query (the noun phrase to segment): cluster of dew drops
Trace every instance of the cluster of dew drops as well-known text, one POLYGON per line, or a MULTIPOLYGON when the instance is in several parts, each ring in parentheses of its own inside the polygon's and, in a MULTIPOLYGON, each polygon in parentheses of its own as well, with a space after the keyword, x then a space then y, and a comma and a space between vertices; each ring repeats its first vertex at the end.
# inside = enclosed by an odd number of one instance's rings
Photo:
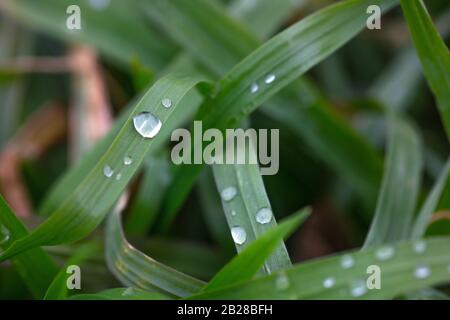
MULTIPOLYGON (((162 126, 161 120, 156 116, 150 112, 141 112, 133 118, 133 124, 136 132, 144 138, 154 138, 159 132, 162 126)), ((115 170, 107 163, 103 168, 103 175, 107 178, 111 178, 115 175, 115 170)), ((128 166, 133 163, 133 159, 131 156, 127 155, 123 157, 122 162, 124 166, 128 166)), ((169 108, 172 106, 172 102, 169 98, 163 98, 161 103, 164 108, 169 108)), ((119 171, 114 178, 117 180, 121 180, 122 175, 119 171)))

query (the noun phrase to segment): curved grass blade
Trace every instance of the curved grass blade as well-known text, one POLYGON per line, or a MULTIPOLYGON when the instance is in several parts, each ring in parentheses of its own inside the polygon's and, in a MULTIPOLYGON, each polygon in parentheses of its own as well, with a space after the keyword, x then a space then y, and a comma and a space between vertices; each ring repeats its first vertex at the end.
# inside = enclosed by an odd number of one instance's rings
POLYGON ((129 288, 119 288, 109 289, 101 292, 90 294, 81 294, 70 297, 70 300, 170 300, 171 298, 160 293, 153 292, 149 292, 135 288, 131 287, 129 288))
POLYGON ((210 291, 234 284, 243 281, 251 279, 264 264, 264 262, 271 254, 281 241, 294 231, 310 215, 310 208, 302 210, 298 213, 288 218, 259 237, 245 248, 239 255, 234 258, 215 275, 202 290, 201 292, 205 292, 210 291))
MULTIPOLYGON (((39 298, 43 297, 48 287, 57 273, 57 267, 49 256, 40 248, 37 248, 21 254, 15 257, 12 261, 18 272, 34 297, 39 298)), ((22 223, 11 210, 1 195, 0 196, 0 249, 7 249, 12 242, 20 238, 27 236, 28 232, 24 225, 22 223)))
POLYGON ((448 49, 434 26, 432 21, 423 2, 419 0, 401 0, 401 4, 413 41, 415 47, 422 65, 426 78, 436 98, 441 117, 442 122, 447 134, 448 139, 450 142, 450 54, 448 49))
POLYGON ((143 23, 138 14, 135 7, 121 1, 113 0, 105 10, 97 10, 91 7, 87 1, 57 0, 43 0, 39 1, 29 0, 5 0, 0 4, 0 8, 25 23, 56 36, 65 41, 77 42, 81 41, 97 49, 105 55, 127 65, 137 59, 157 70, 162 68, 173 56, 175 52, 172 45, 143 23), (69 16, 66 12, 67 8, 75 4, 80 7, 81 15, 81 30, 71 30, 66 27, 66 22, 69 16))
POLYGON ((415 242, 406 242, 397 244, 388 248, 393 251, 386 251, 386 247, 374 248, 359 250, 296 265, 292 268, 270 275, 260 277, 221 289, 192 296, 190 299, 328 299, 391 299, 415 290, 439 284, 450 284, 450 274, 448 270, 450 262, 450 253, 448 249, 450 245, 450 238, 445 238, 436 238, 425 241, 426 251, 419 254, 414 250, 415 242), (381 290, 367 290, 366 281, 369 276, 366 269, 371 265, 378 265, 382 273, 381 290), (355 264, 348 268, 343 268, 341 264, 343 259, 348 260, 350 256, 355 264), (387 256, 385 252, 392 252, 393 256, 387 256))
POLYGON ((72 242, 83 238, 95 229, 120 196, 121 192, 125 189, 149 151, 156 147, 159 140, 165 141, 170 134, 172 129, 176 127, 180 119, 178 113, 180 100, 202 80, 179 75, 169 75, 157 81, 135 106, 130 117, 125 123, 107 151, 95 165, 89 173, 54 213, 42 224, 35 229, 31 234, 16 241, 0 256, 0 262, 33 247, 44 245, 53 245, 72 242), (155 138, 151 139, 143 138, 133 127, 133 117, 143 112, 149 112, 161 120, 162 125, 161 130, 155 138), (172 99, 172 108, 163 107, 161 101, 166 98, 172 99), (108 178, 104 172, 108 166, 115 173, 108 178), (132 157, 133 161, 131 165, 124 164, 124 157, 132 157))
POLYGON ((149 291, 155 291, 179 297, 184 297, 198 292, 204 284, 203 282, 160 263, 141 252, 132 246, 126 239, 122 229, 120 213, 120 209, 115 209, 108 218, 105 242, 105 253, 107 262, 110 269, 121 282, 126 285, 133 286, 149 291))
POLYGON ((447 180, 450 179, 450 158, 449 158, 441 172, 441 173, 435 184, 429 194, 416 218, 412 229, 411 238, 416 239, 424 236, 426 230, 431 217, 433 213, 436 209, 438 205, 443 192, 446 185, 447 180))
POLYGON ((422 164, 422 147, 420 139, 413 128, 405 120, 391 116, 389 126, 389 134, 387 155, 385 173, 379 195, 376 211, 368 234, 364 243, 364 247, 393 242, 407 238, 411 229, 413 220, 414 212, 419 190, 422 164))

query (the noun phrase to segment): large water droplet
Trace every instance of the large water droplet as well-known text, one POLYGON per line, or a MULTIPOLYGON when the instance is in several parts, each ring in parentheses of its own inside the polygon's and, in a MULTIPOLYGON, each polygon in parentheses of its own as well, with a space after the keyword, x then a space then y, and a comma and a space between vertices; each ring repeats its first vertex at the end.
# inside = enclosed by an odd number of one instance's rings
POLYGON ((419 279, 424 279, 430 276, 431 272, 430 268, 426 265, 418 265, 414 270, 414 276, 419 279))
POLYGON ((269 223, 272 219, 273 213, 272 215, 272 211, 268 208, 261 208, 256 214, 256 221, 261 224, 265 224, 269 223))
POLYGON ((392 247, 388 246, 386 247, 382 247, 377 250, 375 254, 378 260, 379 259, 380 261, 384 261, 389 259, 393 257, 395 253, 395 249, 392 247))
POLYGON ((413 249, 415 253, 420 254, 424 253, 426 250, 426 242, 422 240, 418 241, 413 244, 413 249))
POLYGON ((256 93, 259 89, 259 88, 258 84, 254 83, 252 84, 250 89, 251 93, 256 93))
POLYGON ((323 284, 324 288, 330 288, 334 286, 335 284, 335 278, 333 277, 326 277, 328 278, 324 279, 323 284))
POLYGON ((286 273, 282 272, 276 276, 275 283, 275 285, 278 290, 285 290, 289 288, 290 284, 289 278, 287 277, 286 273))
POLYGON ((145 138, 152 138, 156 136, 160 130, 162 125, 160 119, 149 112, 143 112, 133 118, 133 123, 136 130, 139 134, 145 138))
POLYGON ((110 4, 110 0, 89 0, 89 5, 94 9, 99 10, 103 10, 107 8, 110 4))
POLYGON ((271 75, 267 75, 264 81, 267 84, 269 84, 273 82, 276 78, 277 77, 273 74, 269 74, 271 75))
POLYGON ((245 229, 241 227, 237 226, 238 227, 232 227, 231 232, 232 237, 235 243, 239 245, 241 245, 244 243, 245 243, 247 236, 245 229))
POLYGON ((9 231, 4 225, 0 224, 0 244, 3 244, 10 240, 10 233, 9 231))
POLYGON ((342 268, 346 269, 350 268, 354 266, 355 262, 353 257, 349 255, 344 255, 341 259, 340 263, 342 268))
POLYGON ((354 297, 359 297, 363 295, 367 292, 367 289, 365 281, 361 280, 355 280, 357 281, 353 281, 350 286, 350 294, 354 297))
POLYGON ((127 166, 132 164, 133 163, 133 159, 131 157, 127 156, 126 155, 123 159, 123 161, 124 165, 128 165, 127 166))
POLYGON ((170 108, 172 105, 172 101, 168 98, 164 98, 162 101, 162 105, 166 108, 170 108))
POLYGON ((237 192, 236 188, 232 186, 226 188, 221 191, 221 197, 224 201, 228 202, 230 201, 236 196, 237 192))
POLYGON ((103 169, 103 174, 108 178, 112 177, 114 173, 114 171, 109 165, 105 165, 103 169))

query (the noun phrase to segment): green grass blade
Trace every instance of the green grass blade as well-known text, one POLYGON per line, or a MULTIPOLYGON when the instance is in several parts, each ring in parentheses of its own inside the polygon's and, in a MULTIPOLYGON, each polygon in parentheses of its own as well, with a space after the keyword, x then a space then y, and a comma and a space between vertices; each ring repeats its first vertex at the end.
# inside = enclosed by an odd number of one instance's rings
POLYGON ((413 128, 406 121, 391 116, 389 126, 389 134, 387 155, 385 173, 379 195, 376 211, 368 234, 364 246, 370 246, 393 242, 407 238, 412 226, 414 212, 419 190, 422 164, 422 148, 420 139, 413 128))
MULTIPOLYGON (((12 261, 18 272, 34 297, 39 298, 43 297, 48 287, 57 273, 57 267, 49 256, 40 248, 37 248, 21 254, 15 257, 12 261)), ((27 236, 28 232, 26 228, 10 209, 1 195, 0 196, 0 235, 2 239, 0 242, 0 248, 6 250, 12 242, 20 238, 27 236)))
POLYGON ((226 265, 214 276, 202 290, 204 292, 218 289, 222 287, 227 286, 243 281, 251 279, 264 264, 265 260, 268 258, 279 243, 296 229, 310 214, 310 209, 305 209, 288 218, 277 226, 273 227, 250 244, 237 256, 226 265))
POLYGON ((0 257, 0 262, 33 247, 44 245, 52 245, 77 241, 86 236, 95 229, 120 196, 121 192, 126 188, 129 182, 138 170, 140 165, 150 150, 156 147, 155 141, 165 141, 173 129, 179 125, 180 117, 176 111, 180 109, 180 100, 199 83, 200 79, 187 77, 180 75, 169 75, 157 81, 135 106, 130 117, 126 122, 106 152, 72 193, 52 215, 29 235, 14 242, 0 257), (145 139, 137 133, 133 126, 132 117, 144 111, 152 113, 162 121, 162 128, 157 137, 150 139, 145 139), (103 173, 105 166, 109 166, 115 170, 114 176, 108 179, 103 173), (172 102, 172 108, 164 108, 160 101, 165 98, 170 98, 172 102), (133 161, 131 165, 125 167, 123 160, 125 156, 132 157, 133 161), (122 178, 117 179, 118 172, 122 178))
POLYGON ((390 247, 393 251, 393 256, 387 259, 379 259, 380 256, 386 257, 386 247, 372 248, 319 259, 309 262, 299 264, 290 269, 274 274, 254 279, 221 289, 196 295, 189 299, 347 299, 391 299, 415 290, 439 284, 450 284, 450 274, 448 270, 450 262, 450 253, 448 249, 450 245, 450 238, 435 238, 425 242, 426 250, 419 254, 414 250, 415 242, 400 243, 390 247), (368 290, 366 286, 366 280, 369 276, 366 268, 371 265, 379 265, 381 272, 381 289, 368 290), (343 257, 352 257, 354 262, 353 266, 349 268, 340 267, 343 257), (418 272, 417 268, 422 271, 425 266, 431 273, 418 272), (324 283, 326 279, 328 284, 334 283, 330 288, 325 288, 324 283), (416 272, 425 277, 420 278, 415 276, 416 272))
POLYGON ((105 243, 106 248, 105 252, 108 265, 111 271, 122 283, 129 286, 134 286, 149 291, 155 291, 179 297, 184 297, 199 291, 204 284, 203 282, 160 263, 141 252, 132 246, 126 239, 122 229, 120 210, 117 209, 112 212, 108 219, 105 243))
POLYGON ((412 231, 411 235, 412 239, 416 239, 422 237, 425 232, 431 217, 433 213, 437 208, 440 199, 443 193, 447 181, 450 177, 450 157, 446 163, 439 177, 436 182, 425 201, 418 215, 415 220, 412 231))
POLYGON ((101 292, 90 294, 81 294, 72 296, 69 300, 170 300, 171 298, 167 296, 160 293, 153 292, 149 292, 135 288, 131 287, 129 288, 115 288, 106 290, 101 292))
POLYGON ((427 80, 436 98, 443 125, 447 133, 448 140, 450 141, 450 56, 449 51, 433 24, 431 19, 424 4, 421 0, 401 0, 401 5, 412 36, 413 42, 421 62, 427 80))

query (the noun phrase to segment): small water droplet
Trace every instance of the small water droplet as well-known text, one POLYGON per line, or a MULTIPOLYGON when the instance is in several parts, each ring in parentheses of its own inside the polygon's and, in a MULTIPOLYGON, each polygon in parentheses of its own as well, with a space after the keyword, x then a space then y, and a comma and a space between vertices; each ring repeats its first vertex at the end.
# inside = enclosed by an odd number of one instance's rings
POLYGON ((133 118, 133 123, 136 130, 139 134, 145 138, 152 138, 157 135, 161 128, 162 124, 160 119, 149 112, 143 112, 133 118))
POLYGON ((349 255, 344 255, 341 259, 340 263, 342 268, 346 269, 350 268, 354 266, 355 262, 353 257, 349 255))
POLYGON ((333 277, 326 277, 328 278, 324 279, 323 284, 324 288, 330 288, 334 286, 335 284, 335 278, 333 277))
POLYGON ((119 173, 116 175, 116 179, 117 181, 121 179, 122 175, 123 174, 119 173))
POLYGON ((269 223, 272 219, 273 213, 272 215, 272 211, 268 208, 261 208, 256 214, 256 221, 261 224, 265 224, 269 223))
POLYGON ((172 101, 168 98, 164 98, 162 101, 162 105, 166 108, 170 108, 172 105, 172 101))
POLYGON ((382 247, 377 250, 375 254, 378 260, 379 259, 380 261, 384 261, 389 259, 393 257, 395 253, 395 249, 392 247, 388 246, 386 247, 382 247))
POLYGON ((131 287, 127 288, 127 289, 123 291, 121 295, 124 296, 130 296, 134 294, 134 289, 131 287))
POLYGON ((267 75, 264 81, 265 81, 266 84, 269 84, 273 82, 276 78, 277 77, 273 74, 269 74, 271 75, 267 75))
POLYGON ((426 250, 426 242, 422 240, 418 241, 413 244, 413 249, 415 253, 420 254, 424 253, 426 250))
POLYGON ((103 169, 103 174, 108 178, 112 177, 113 173, 114 175, 114 171, 109 165, 105 165, 103 169))
POLYGON ((450 274, 450 263, 447 268, 447 270, 450 274))
POLYGON ((259 86, 255 83, 254 82, 251 86, 251 90, 250 88, 251 93, 255 93, 259 90, 259 86))
POLYGON ((419 279, 424 279, 431 275, 431 271, 429 267, 425 265, 420 265, 416 267, 414 271, 414 276, 419 279))
POLYGON ((353 281, 350 286, 350 292, 353 297, 359 297, 365 294, 367 291, 366 283, 362 280, 355 280, 357 281, 353 281))
POLYGON ((236 216, 236 211, 234 210, 232 210, 231 213, 232 216, 236 216))
POLYGON ((126 155, 123 159, 124 166, 125 165, 131 165, 133 163, 133 159, 131 157, 127 156, 126 155))
POLYGON ((241 245, 244 243, 245 243, 247 236, 245 229, 241 227, 237 226, 238 227, 233 227, 231 230, 231 234, 233 239, 236 244, 241 245))
POLYGON ((99 10, 103 10, 107 8, 110 4, 110 0, 89 0, 89 5, 94 9, 99 10))
POLYGON ((4 225, 0 224, 0 244, 3 244, 10 240, 10 233, 9 231, 4 225))
POLYGON ((236 196, 237 192, 236 188, 232 186, 226 188, 221 191, 221 197, 224 201, 228 202, 230 201, 236 196))
POLYGON ((283 271, 276 276, 275 283, 275 285, 278 290, 285 290, 289 288, 290 284, 289 278, 287 276, 283 271))

